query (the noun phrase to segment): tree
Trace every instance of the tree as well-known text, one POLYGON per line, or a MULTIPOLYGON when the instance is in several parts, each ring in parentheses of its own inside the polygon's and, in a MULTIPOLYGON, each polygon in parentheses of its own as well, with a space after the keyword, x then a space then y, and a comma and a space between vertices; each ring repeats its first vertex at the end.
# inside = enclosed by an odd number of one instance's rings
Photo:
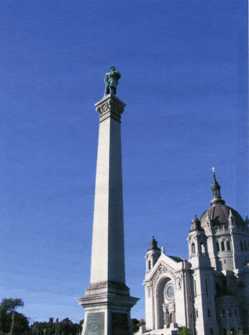
POLYGON ((138 331, 140 326, 140 321, 139 320, 134 318, 135 319, 131 319, 132 327, 132 332, 134 333, 138 331))
POLYGON ((16 309, 19 307, 23 307, 24 305, 23 301, 20 299, 6 298, 1 301, 0 306, 0 334, 18 335, 20 334, 21 335, 25 334, 29 332, 29 323, 27 317, 22 314, 17 312, 16 309))
POLYGON ((48 322, 34 322, 31 326, 31 334, 34 335, 79 335, 81 332, 82 327, 81 324, 75 323, 74 323, 68 318, 66 318, 60 321, 59 321, 58 317, 54 322, 54 318, 50 318, 48 322))

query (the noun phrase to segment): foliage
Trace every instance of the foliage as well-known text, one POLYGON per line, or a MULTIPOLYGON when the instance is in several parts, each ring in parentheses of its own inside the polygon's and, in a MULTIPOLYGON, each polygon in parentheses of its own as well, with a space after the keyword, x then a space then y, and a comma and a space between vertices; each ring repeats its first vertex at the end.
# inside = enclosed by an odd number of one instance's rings
POLYGON ((0 313, 9 313, 13 312, 19 307, 23 307, 24 305, 24 304, 22 300, 18 298, 14 299, 10 298, 6 298, 2 300, 0 306, 0 313))
POLYGON ((74 323, 68 318, 59 321, 58 317, 55 321, 52 317, 46 322, 35 322, 31 325, 29 325, 29 321, 27 317, 21 313, 20 313, 15 310, 19 307, 23 307, 25 305, 21 299, 13 299, 9 298, 7 299, 3 299, 0 304, 0 335, 80 335, 82 327, 84 321, 82 320, 78 323, 74 323))
POLYGON ((81 333, 82 325, 83 321, 80 322, 80 324, 76 323, 74 323, 68 318, 66 318, 60 321, 59 321, 58 317, 54 322, 54 318, 50 318, 48 322, 34 322, 31 326, 31 334, 34 335, 78 335, 81 333))
POLYGON ((186 327, 180 327, 179 330, 179 335, 190 335, 190 332, 188 328, 186 327))
POLYGON ((0 334, 20 335, 24 335, 29 333, 29 322, 27 318, 27 317, 22 314, 17 312, 16 309, 19 307, 23 307, 24 303, 21 299, 17 299, 7 298, 1 301, 0 306, 0 334))
POLYGON ((139 329, 140 323, 138 319, 131 319, 132 327, 132 332, 134 333, 138 331, 139 329))

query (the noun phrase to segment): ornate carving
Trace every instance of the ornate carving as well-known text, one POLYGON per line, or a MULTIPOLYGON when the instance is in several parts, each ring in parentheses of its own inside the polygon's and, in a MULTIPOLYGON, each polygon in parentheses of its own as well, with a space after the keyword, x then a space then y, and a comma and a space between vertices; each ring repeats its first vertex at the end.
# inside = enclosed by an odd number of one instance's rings
POLYGON ((125 105, 124 103, 115 96, 112 95, 110 96, 105 97, 95 105, 96 107, 97 112, 99 112, 100 116, 100 122, 101 122, 110 117, 119 122, 120 122, 121 118, 121 115, 124 109, 125 105))
POLYGON ((153 286, 155 286, 155 285, 162 275, 168 273, 170 277, 176 278, 175 277, 175 273, 173 269, 167 265, 167 267, 165 264, 161 263, 160 264, 152 279, 153 283, 153 286))

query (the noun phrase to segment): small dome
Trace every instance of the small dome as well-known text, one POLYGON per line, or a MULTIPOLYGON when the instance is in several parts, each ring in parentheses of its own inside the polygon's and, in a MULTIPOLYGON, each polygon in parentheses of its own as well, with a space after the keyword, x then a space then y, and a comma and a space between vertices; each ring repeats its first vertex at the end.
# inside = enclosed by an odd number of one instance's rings
POLYGON ((193 220, 192 219, 192 223, 191 226, 190 231, 199 231, 203 230, 201 226, 201 222, 199 218, 196 216, 195 216, 193 220))
POLYGON ((154 236, 152 236, 152 239, 149 246, 148 251, 151 250, 160 250, 159 246, 158 248, 158 243, 156 239, 155 240, 154 236))

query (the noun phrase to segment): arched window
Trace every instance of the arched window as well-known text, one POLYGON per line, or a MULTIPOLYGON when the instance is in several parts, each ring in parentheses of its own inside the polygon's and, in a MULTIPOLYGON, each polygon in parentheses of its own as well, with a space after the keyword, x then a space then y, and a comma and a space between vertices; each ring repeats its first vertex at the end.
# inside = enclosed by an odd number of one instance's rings
POLYGON ((231 251, 230 241, 228 240, 227 239, 226 246, 228 251, 231 251))
POLYGON ((148 270, 151 270, 151 260, 149 260, 148 263, 148 270))
POLYGON ((225 249, 225 245, 223 240, 221 243, 221 250, 224 251, 225 249))
POLYGON ((218 240, 216 243, 216 248, 219 253, 220 250, 220 246, 218 240))
POLYGON ((205 254, 205 246, 202 242, 200 246, 201 246, 201 254, 205 254))
POLYGON ((191 251, 192 255, 195 255, 196 251, 195 243, 192 243, 191 246, 191 251))

